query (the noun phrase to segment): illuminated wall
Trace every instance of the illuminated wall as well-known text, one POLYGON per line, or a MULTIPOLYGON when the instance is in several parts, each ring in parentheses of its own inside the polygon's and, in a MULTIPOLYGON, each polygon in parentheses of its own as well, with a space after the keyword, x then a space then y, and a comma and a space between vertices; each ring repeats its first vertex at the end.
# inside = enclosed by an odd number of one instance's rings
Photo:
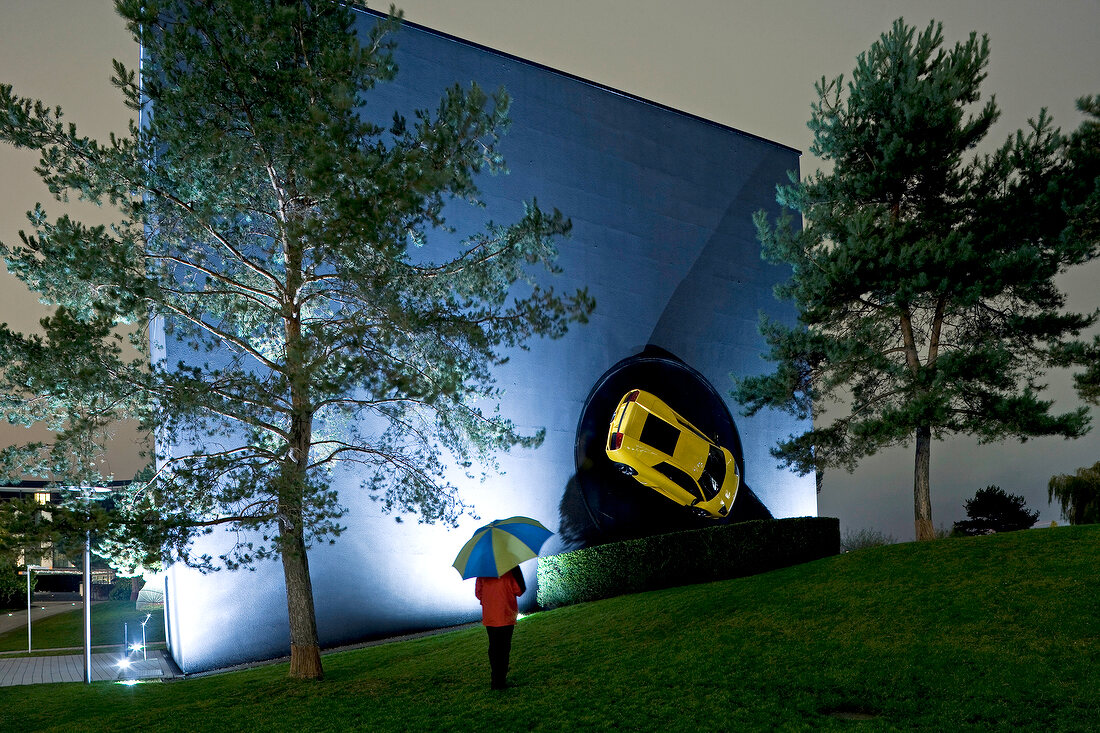
MULTIPOLYGON (((447 85, 475 80, 488 91, 503 85, 513 97, 512 124, 502 146, 511 174, 480 180, 489 207, 484 213, 458 209, 450 215, 460 232, 478 229, 483 220, 512 221, 522 214, 522 202, 536 196, 541 206, 560 208, 574 223, 573 235, 563 243, 557 287, 565 292, 586 285, 598 301, 594 318, 559 341, 534 341, 529 351, 517 351, 498 373, 505 395, 501 410, 524 428, 546 427, 547 441, 536 451, 517 451, 501 459, 506 473, 483 484, 455 478, 484 521, 521 513, 560 531, 543 549, 546 554, 628 536, 698 525, 701 520, 630 478, 614 472, 602 449, 612 408, 626 390, 636 387, 657 392, 675 409, 736 454, 744 482, 734 507, 733 519, 817 515, 814 481, 779 469, 767 450, 777 439, 805 427, 780 414, 742 418, 728 398, 730 375, 766 371, 756 324, 760 310, 787 321, 793 316, 772 297, 772 286, 784 273, 762 262, 750 215, 760 208, 774 209, 774 187, 798 166, 798 151, 407 24, 397 36, 398 80, 371 92, 373 108, 386 120, 394 111, 434 106, 447 85)), ((469 520, 456 530, 396 521, 358 490, 359 475, 337 473, 348 529, 334 545, 313 548, 310 559, 321 643, 327 647, 367 637, 464 622, 480 618, 472 581, 462 581, 449 564, 480 521, 469 520)), ((250 572, 200 574, 177 565, 168 571, 166 585, 169 640, 177 663, 188 673, 288 653, 288 627, 281 567, 269 562, 250 572)), ((199 548, 216 556, 232 537, 216 534, 201 539, 199 548)), ((534 564, 528 563, 526 605, 535 602, 534 564)), ((174 362, 182 345, 165 343, 166 356, 174 362)))

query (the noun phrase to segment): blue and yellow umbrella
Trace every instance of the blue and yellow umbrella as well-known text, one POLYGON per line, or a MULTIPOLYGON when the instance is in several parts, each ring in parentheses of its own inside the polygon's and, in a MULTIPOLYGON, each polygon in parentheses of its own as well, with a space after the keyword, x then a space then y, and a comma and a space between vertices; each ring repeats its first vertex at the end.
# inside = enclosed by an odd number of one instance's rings
POLYGON ((500 577, 523 562, 536 557, 542 545, 553 533, 536 520, 521 515, 506 519, 496 520, 478 529, 460 551, 453 564, 464 579, 476 577, 500 577))

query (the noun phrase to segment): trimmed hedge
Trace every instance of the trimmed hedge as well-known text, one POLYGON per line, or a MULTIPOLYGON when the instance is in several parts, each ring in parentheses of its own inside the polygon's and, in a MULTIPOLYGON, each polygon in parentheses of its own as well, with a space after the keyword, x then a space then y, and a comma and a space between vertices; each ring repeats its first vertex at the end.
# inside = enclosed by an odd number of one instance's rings
POLYGON ((751 575, 838 554, 840 547, 839 519, 827 517, 805 517, 777 520, 759 520, 653 536, 596 546, 538 559, 538 606, 549 608, 656 589, 751 575))

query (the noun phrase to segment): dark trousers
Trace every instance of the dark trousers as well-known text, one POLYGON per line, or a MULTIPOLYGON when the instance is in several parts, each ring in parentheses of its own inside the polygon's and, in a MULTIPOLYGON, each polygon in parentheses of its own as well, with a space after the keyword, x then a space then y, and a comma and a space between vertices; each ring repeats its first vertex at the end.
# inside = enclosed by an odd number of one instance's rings
POLYGON ((491 674, 491 688, 496 689, 505 688, 509 663, 511 644, 514 626, 486 626, 489 643, 488 652, 491 674))

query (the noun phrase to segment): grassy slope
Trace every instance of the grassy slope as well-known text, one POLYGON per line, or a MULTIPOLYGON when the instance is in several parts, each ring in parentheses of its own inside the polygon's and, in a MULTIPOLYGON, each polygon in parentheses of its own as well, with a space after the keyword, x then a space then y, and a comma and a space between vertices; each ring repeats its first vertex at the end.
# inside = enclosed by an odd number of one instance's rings
POLYGON ((288 682, 284 665, 204 678, 128 688, 109 684, 0 688, 0 730, 526 730, 622 729, 633 730, 1098 730, 1100 722, 1100 525, 875 548, 754 577, 618 598, 536 614, 520 622, 513 645, 511 690, 489 692, 484 633, 477 629, 325 656, 326 681, 319 683, 288 682), (858 722, 837 714, 874 716, 858 722))

